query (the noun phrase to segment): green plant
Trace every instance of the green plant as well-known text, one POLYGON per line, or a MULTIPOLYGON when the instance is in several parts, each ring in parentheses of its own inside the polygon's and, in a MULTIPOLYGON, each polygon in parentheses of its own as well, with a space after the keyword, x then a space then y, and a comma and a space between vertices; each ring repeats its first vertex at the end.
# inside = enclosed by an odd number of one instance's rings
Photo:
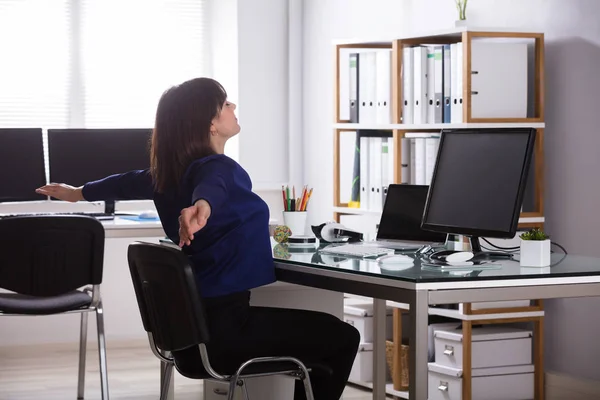
POLYGON ((549 236, 538 228, 533 228, 521 234, 520 237, 523 240, 533 240, 542 241, 550 238, 549 237, 549 236))
POLYGON ((455 0, 457 9, 459 14, 459 19, 461 20, 465 20, 466 18, 466 9, 468 0, 455 0))

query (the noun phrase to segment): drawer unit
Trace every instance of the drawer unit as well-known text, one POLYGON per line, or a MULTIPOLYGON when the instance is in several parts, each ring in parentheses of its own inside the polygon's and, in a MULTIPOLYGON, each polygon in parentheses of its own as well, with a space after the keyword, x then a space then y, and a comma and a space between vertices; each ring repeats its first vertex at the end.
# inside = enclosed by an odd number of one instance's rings
MULTIPOLYGON (((517 366, 472 369, 472 399, 477 400, 528 400, 534 398, 534 365, 521 365, 517 366)), ((433 363, 428 363, 428 400, 462 400, 462 370, 443 366, 433 363)))
MULTIPOLYGON (((532 331, 502 326, 486 326, 472 329, 472 347, 471 368, 477 368, 498 367, 516 365, 526 365, 532 363, 532 331)), ((435 363, 444 366, 461 369, 463 365, 463 337, 461 328, 455 329, 442 328, 434 331, 435 363)))

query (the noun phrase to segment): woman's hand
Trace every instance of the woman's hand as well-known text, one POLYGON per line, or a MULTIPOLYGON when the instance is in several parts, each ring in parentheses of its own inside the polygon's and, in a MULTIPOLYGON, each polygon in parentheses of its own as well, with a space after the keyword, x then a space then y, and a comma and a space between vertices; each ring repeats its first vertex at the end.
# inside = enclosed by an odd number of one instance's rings
POLYGON ((82 193, 82 187, 74 187, 66 184, 58 183, 52 183, 36 189, 36 193, 44 195, 53 197, 57 199, 71 202, 84 201, 85 199, 82 193))
POLYGON ((195 204, 182 210, 179 219, 179 247, 183 247, 185 244, 189 246, 194 238, 194 233, 200 230, 206 225, 207 221, 211 214, 211 208, 209 203, 205 200, 198 200, 195 204))

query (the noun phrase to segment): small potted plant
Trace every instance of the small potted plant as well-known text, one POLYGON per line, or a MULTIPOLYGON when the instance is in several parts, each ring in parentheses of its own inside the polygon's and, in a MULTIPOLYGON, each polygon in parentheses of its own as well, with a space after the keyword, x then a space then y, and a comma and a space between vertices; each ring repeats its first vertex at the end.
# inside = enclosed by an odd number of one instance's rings
POLYGON ((456 22, 456 26, 465 26, 466 24, 466 9, 468 0, 455 0, 456 6, 458 13, 458 18, 459 18, 456 22))
POLYGON ((549 236, 538 228, 534 228, 525 232, 520 235, 520 265, 526 267, 545 267, 550 265, 551 243, 549 236))

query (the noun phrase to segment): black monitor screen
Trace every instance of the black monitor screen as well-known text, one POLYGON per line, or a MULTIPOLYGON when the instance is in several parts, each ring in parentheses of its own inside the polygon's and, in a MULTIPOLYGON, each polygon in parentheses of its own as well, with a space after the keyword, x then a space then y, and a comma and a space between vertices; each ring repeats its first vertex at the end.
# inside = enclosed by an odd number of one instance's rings
POLYGON ((45 200, 46 196, 36 194, 35 189, 46 184, 42 132, 42 128, 22 128, 18 129, 0 129, 0 202, 45 200))
POLYGON ((504 129, 494 129, 443 131, 441 137, 436 164, 431 182, 427 203, 423 219, 423 228, 471 236, 482 236, 508 238, 515 236, 525 184, 529 170, 535 139, 535 129, 504 129))
POLYGON ((149 168, 150 161, 149 152, 149 143, 151 136, 151 129, 49 129, 48 134, 49 164, 49 177, 51 182, 64 183, 77 186, 115 174, 141 169, 149 168))
POLYGON ((420 185, 408 185, 392 184, 389 187, 377 235, 377 239, 393 240, 408 240, 428 242, 445 242, 446 238, 446 234, 437 232, 428 231, 421 229, 421 222, 427 197, 428 190, 428 186, 420 185))

